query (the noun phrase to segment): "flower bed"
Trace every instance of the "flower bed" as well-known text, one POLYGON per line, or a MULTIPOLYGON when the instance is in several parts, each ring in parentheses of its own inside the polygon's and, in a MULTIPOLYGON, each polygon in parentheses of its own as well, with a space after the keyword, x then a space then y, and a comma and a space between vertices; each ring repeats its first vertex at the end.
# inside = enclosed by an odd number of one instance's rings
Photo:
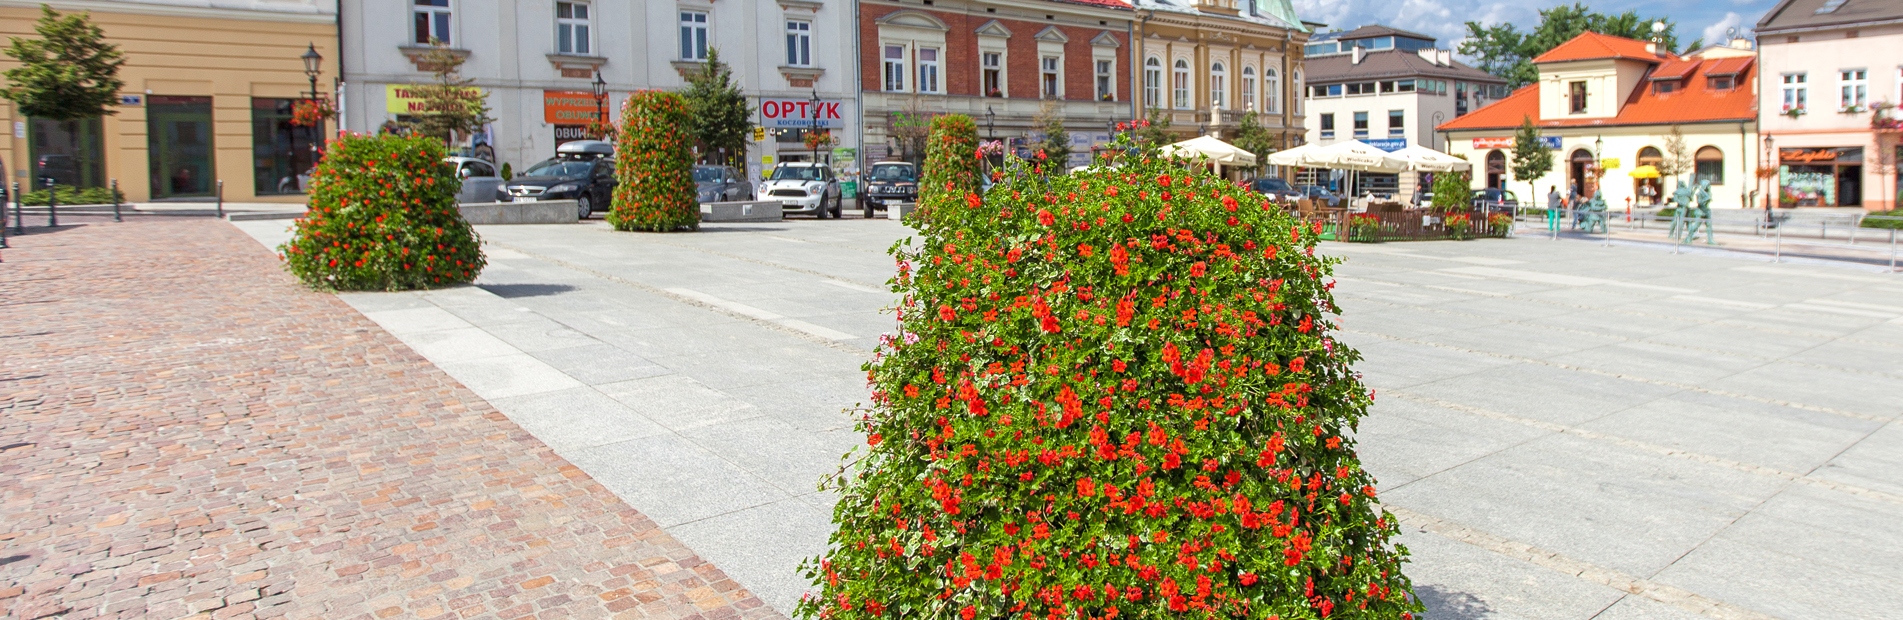
POLYGON ((293 239, 278 247, 288 269, 309 286, 322 290, 393 290, 437 287, 473 281, 485 264, 477 236, 458 211, 456 197, 460 184, 453 166, 444 164, 445 150, 439 141, 424 137, 352 135, 333 140, 311 175, 309 212, 294 224, 293 239))
POLYGON ((1331 259, 1314 255, 1319 225, 1297 221, 1253 193, 1170 162, 1132 157, 1118 168, 1070 175, 1040 175, 1013 161, 985 201, 966 192, 958 216, 925 219, 917 245, 896 245, 900 330, 883 341, 867 367, 874 403, 860 418, 871 452, 842 475, 829 552, 806 566, 821 591, 798 604, 802 618, 1171 618, 1175 617, 1400 618, 1420 611, 1400 570, 1407 552, 1391 543, 1399 525, 1374 503, 1374 479, 1360 466, 1351 434, 1372 398, 1351 367, 1359 354, 1332 338, 1331 259))

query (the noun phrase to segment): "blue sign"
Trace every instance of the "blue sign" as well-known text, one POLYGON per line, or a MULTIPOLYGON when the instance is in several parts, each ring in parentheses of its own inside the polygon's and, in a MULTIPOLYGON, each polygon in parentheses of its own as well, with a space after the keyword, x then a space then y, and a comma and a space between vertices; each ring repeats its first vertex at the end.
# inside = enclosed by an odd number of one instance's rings
POLYGON ((1375 148, 1388 152, 1398 151, 1407 147, 1407 139, 1371 139, 1362 141, 1375 148))
POLYGON ((137 106, 142 105, 143 101, 142 95, 119 95, 119 104, 127 106, 137 106))
POLYGON ((1550 150, 1560 150, 1562 147, 1562 138, 1557 136, 1541 136, 1540 140, 1543 145, 1550 150))

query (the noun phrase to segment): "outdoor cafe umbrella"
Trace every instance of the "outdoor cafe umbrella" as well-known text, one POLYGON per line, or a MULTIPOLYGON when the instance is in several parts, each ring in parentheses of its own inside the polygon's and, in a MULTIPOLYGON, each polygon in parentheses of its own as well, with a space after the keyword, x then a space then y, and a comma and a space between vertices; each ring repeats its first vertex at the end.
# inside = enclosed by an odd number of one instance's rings
POLYGON ((1314 144, 1308 143, 1293 148, 1280 151, 1270 154, 1267 158, 1269 164, 1276 166, 1303 167, 1311 165, 1304 159, 1308 153, 1317 148, 1314 144))
POLYGON ((1658 170, 1652 165, 1641 165, 1629 172, 1629 176, 1633 178, 1648 179, 1656 179, 1661 176, 1658 170))
POLYGON ((1408 161, 1409 171, 1422 172, 1439 172, 1462 171, 1471 169, 1471 164, 1465 160, 1419 145, 1411 145, 1390 154, 1408 161))
POLYGON ((1191 159, 1201 159, 1217 165, 1216 173, 1221 174, 1221 166, 1225 164, 1231 165, 1250 166, 1254 165, 1257 159, 1254 154, 1213 137, 1202 136, 1164 146, 1161 150, 1163 155, 1191 159))

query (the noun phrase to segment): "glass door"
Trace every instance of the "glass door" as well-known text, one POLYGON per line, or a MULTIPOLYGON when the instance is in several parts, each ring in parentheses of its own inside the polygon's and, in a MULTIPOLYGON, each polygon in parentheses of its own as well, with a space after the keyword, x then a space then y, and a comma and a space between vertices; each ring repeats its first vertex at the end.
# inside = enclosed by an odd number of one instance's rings
POLYGON ((151 194, 154 199, 185 197, 208 197, 214 194, 214 178, 211 97, 150 96, 147 101, 148 145, 151 179, 151 194))

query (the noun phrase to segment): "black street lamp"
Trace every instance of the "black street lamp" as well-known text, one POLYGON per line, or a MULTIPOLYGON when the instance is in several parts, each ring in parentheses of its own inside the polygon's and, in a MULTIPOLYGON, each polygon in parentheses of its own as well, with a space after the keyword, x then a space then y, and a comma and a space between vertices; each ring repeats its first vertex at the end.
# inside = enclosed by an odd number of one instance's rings
POLYGON ((816 167, 820 164, 817 155, 817 148, 819 144, 820 112, 820 99, 815 88, 811 99, 812 107, 811 130, 812 137, 810 137, 808 141, 811 146, 812 154, 812 162, 816 167))
MULTIPOLYGON (((318 78, 321 74, 323 57, 316 51, 313 42, 308 44, 307 51, 299 56, 304 66, 304 71, 310 83, 310 89, 307 94, 313 108, 320 108, 318 86, 318 78)), ((324 130, 321 114, 311 126, 310 146, 313 169, 321 156, 322 137, 324 130)))
POLYGON ((605 116, 605 100, 607 93, 607 86, 599 70, 597 68, 595 79, 592 85, 593 89, 593 93, 597 107, 596 123, 602 125, 606 125, 605 116))

